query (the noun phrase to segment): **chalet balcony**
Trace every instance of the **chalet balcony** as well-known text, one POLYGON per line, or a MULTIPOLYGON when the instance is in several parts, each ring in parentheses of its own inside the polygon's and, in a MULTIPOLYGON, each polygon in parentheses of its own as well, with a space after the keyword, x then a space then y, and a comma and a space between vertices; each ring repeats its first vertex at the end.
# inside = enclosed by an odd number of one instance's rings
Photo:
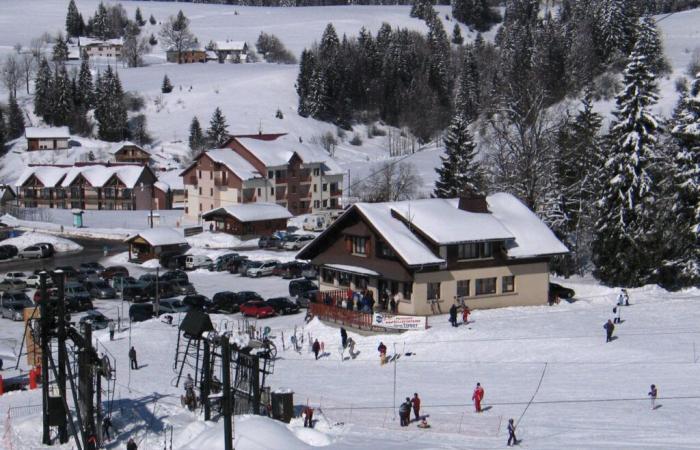
POLYGON ((336 197, 342 196, 342 189, 338 189, 336 190, 331 190, 330 193, 331 196, 336 197))

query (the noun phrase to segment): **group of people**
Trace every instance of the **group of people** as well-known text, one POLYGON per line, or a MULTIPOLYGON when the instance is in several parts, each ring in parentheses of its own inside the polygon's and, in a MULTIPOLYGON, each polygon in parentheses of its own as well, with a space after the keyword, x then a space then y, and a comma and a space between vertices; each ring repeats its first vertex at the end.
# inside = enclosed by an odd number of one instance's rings
POLYGON ((352 311, 354 310, 362 312, 369 313, 376 311, 385 311, 394 314, 398 314, 398 304, 401 298, 401 293, 392 294, 390 290, 381 291, 379 301, 375 300, 373 291, 368 289, 364 289, 357 291, 348 288, 344 296, 340 299, 334 299, 330 294, 326 294, 324 298, 324 304, 331 306, 335 306, 352 311))
POLYGON ((417 421, 421 419, 420 413, 420 409, 421 401, 417 393, 414 393, 413 398, 406 397, 405 401, 400 405, 399 410, 400 425, 403 427, 409 425, 411 421, 410 417, 411 409, 414 413, 415 419, 417 421))
MULTIPOLYGON (((459 327, 458 318, 458 308, 456 304, 452 304, 449 310, 449 321, 453 327, 459 327)), ((471 312, 468 306, 464 305, 462 308, 462 320, 465 325, 469 323, 469 316, 471 312)))
POLYGON ((616 304, 613 308, 613 317, 606 322, 603 327, 606 332, 606 343, 613 341, 613 333, 615 329, 615 324, 621 324, 621 311, 623 306, 629 306, 629 296, 627 290, 623 288, 617 298, 616 304))

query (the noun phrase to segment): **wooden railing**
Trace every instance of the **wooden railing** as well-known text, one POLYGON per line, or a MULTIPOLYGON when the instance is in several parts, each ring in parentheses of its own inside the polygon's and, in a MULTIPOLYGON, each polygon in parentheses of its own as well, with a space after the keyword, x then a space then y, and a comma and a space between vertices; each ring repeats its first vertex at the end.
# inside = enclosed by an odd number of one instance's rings
POLYGON ((315 301, 308 305, 312 315, 318 317, 322 320, 331 321, 355 328, 372 330, 372 314, 354 310, 350 310, 341 307, 342 300, 347 297, 347 290, 334 290, 330 291, 318 291, 315 301))

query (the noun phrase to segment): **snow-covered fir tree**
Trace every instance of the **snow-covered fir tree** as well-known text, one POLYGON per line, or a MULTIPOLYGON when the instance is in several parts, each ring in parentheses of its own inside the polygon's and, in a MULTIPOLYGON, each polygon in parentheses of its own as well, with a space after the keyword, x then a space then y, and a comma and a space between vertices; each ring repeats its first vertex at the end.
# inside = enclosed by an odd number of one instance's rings
POLYGON ((104 74, 98 77, 96 85, 95 118, 98 124, 98 136, 100 139, 112 142, 119 142, 126 138, 128 129, 127 122, 127 112, 124 103, 124 94, 119 77, 109 65, 104 74))
POLYGON ((436 15, 435 9, 433 7, 431 0, 414 0, 412 7, 410 11, 410 17, 418 18, 424 20, 428 18, 436 15))
POLYGON ((65 66, 55 69, 54 76, 49 119, 50 124, 58 126, 70 125, 70 117, 73 111, 73 92, 69 75, 65 66))
POLYGON ((42 58, 39 64, 35 80, 34 110, 37 115, 44 118, 49 112, 50 99, 52 95, 52 73, 48 61, 44 58, 42 58))
POLYGON ((446 132, 444 140, 445 148, 445 155, 441 157, 442 165, 436 169, 439 177, 435 184, 434 195, 439 198, 454 198, 467 193, 478 194, 485 194, 485 175, 477 158, 478 152, 477 147, 469 130, 469 122, 464 115, 458 113, 454 117, 446 132))
POLYGON ((84 27, 84 22, 82 17, 78 10, 74 0, 70 0, 68 7, 66 18, 66 32, 69 37, 77 37, 82 35, 84 27))
POLYGON ((168 93, 172 92, 173 88, 173 86, 167 74, 165 74, 162 83, 161 88, 161 92, 164 93, 168 93))
POLYGON ((455 110, 463 115, 470 122, 474 121, 477 117, 479 113, 479 73, 476 60, 474 47, 468 44, 465 48, 457 96, 455 102, 455 110))
POLYGON ((76 98, 76 106, 86 111, 92 108, 94 104, 94 88, 91 70, 87 59, 82 59, 80 69, 78 76, 76 98))
POLYGON ((627 6, 627 0, 599 0, 595 18, 596 30, 594 36, 596 40, 596 46, 600 60, 608 62, 617 55, 624 54, 628 51, 631 39, 630 32, 635 19, 629 13, 627 6))
POLYGON ((314 54, 311 50, 303 49, 300 60, 300 68, 296 84, 296 90, 299 97, 298 112, 300 116, 307 117, 313 112, 310 103, 311 85, 311 81, 315 68, 315 59, 314 54))
POLYGON ((94 15, 90 22, 92 29, 92 34, 99 39, 106 39, 109 37, 109 33, 108 12, 106 7, 101 1, 94 15))
POLYGON ((4 118, 4 114, 2 108, 0 108, 0 154, 4 154, 5 148, 5 144, 7 140, 5 124, 4 118))
POLYGON ((657 100, 655 76, 646 65, 646 59, 635 46, 624 71, 623 88, 616 98, 615 120, 611 127, 607 148, 604 153, 605 161, 597 177, 599 184, 597 189, 595 235, 592 246, 595 274, 605 285, 640 286, 652 281, 659 264, 660 244, 658 225, 658 212, 659 188, 654 166, 657 159, 657 135, 659 131, 659 121, 650 110, 657 100))
POLYGON ((672 240, 668 240, 671 246, 668 259, 664 262, 664 270, 669 272, 670 278, 676 284, 668 286, 672 288, 692 286, 697 286, 700 281, 700 73, 697 73, 689 91, 683 95, 672 122, 672 134, 676 142, 669 185, 671 200, 671 226, 672 240))
POLYGON ((207 139, 210 146, 217 148, 221 146, 227 141, 229 137, 226 120, 220 108, 218 106, 214 112, 210 121, 210 125, 207 131, 207 139))
POLYGON ((24 114, 19 105, 15 96, 10 95, 8 102, 8 115, 6 132, 8 140, 16 139, 24 134, 25 126, 24 114))
POLYGON ((451 42, 456 45, 461 45, 464 43, 464 39, 461 33, 461 27, 456 23, 454 24, 451 42))
POLYGON ((143 19, 141 11, 139 7, 137 7, 135 13, 135 21, 138 25, 140 27, 144 26, 146 22, 143 19))
POLYGON ((655 20, 652 16, 645 16, 639 19, 639 24, 637 28, 637 46, 641 54, 645 56, 650 70, 658 76, 669 71, 670 67, 664 56, 663 46, 659 32, 655 20))
POLYGON ((62 63, 68 60, 68 47, 66 41, 63 37, 63 35, 59 33, 53 48, 52 61, 62 63))
POLYGON ((443 105, 449 104, 450 98, 450 45, 441 20, 437 16, 427 20, 429 30, 427 36, 430 53, 428 60, 429 67, 428 82, 436 93, 439 100, 443 105))
POLYGON ((200 123, 196 115, 192 120, 190 125, 189 132, 189 146, 193 157, 199 154, 205 147, 206 143, 200 123))

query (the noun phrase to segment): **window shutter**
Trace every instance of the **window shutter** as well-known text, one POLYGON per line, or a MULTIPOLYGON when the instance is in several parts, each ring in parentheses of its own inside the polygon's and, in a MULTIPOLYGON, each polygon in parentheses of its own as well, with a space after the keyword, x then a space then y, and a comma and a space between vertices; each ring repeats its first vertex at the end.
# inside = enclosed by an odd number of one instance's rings
POLYGON ((346 236, 345 239, 345 244, 346 250, 348 253, 352 253, 352 239, 348 236, 346 236))
POLYGON ((367 238, 365 241, 365 255, 370 256, 371 248, 371 242, 370 238, 367 238))

